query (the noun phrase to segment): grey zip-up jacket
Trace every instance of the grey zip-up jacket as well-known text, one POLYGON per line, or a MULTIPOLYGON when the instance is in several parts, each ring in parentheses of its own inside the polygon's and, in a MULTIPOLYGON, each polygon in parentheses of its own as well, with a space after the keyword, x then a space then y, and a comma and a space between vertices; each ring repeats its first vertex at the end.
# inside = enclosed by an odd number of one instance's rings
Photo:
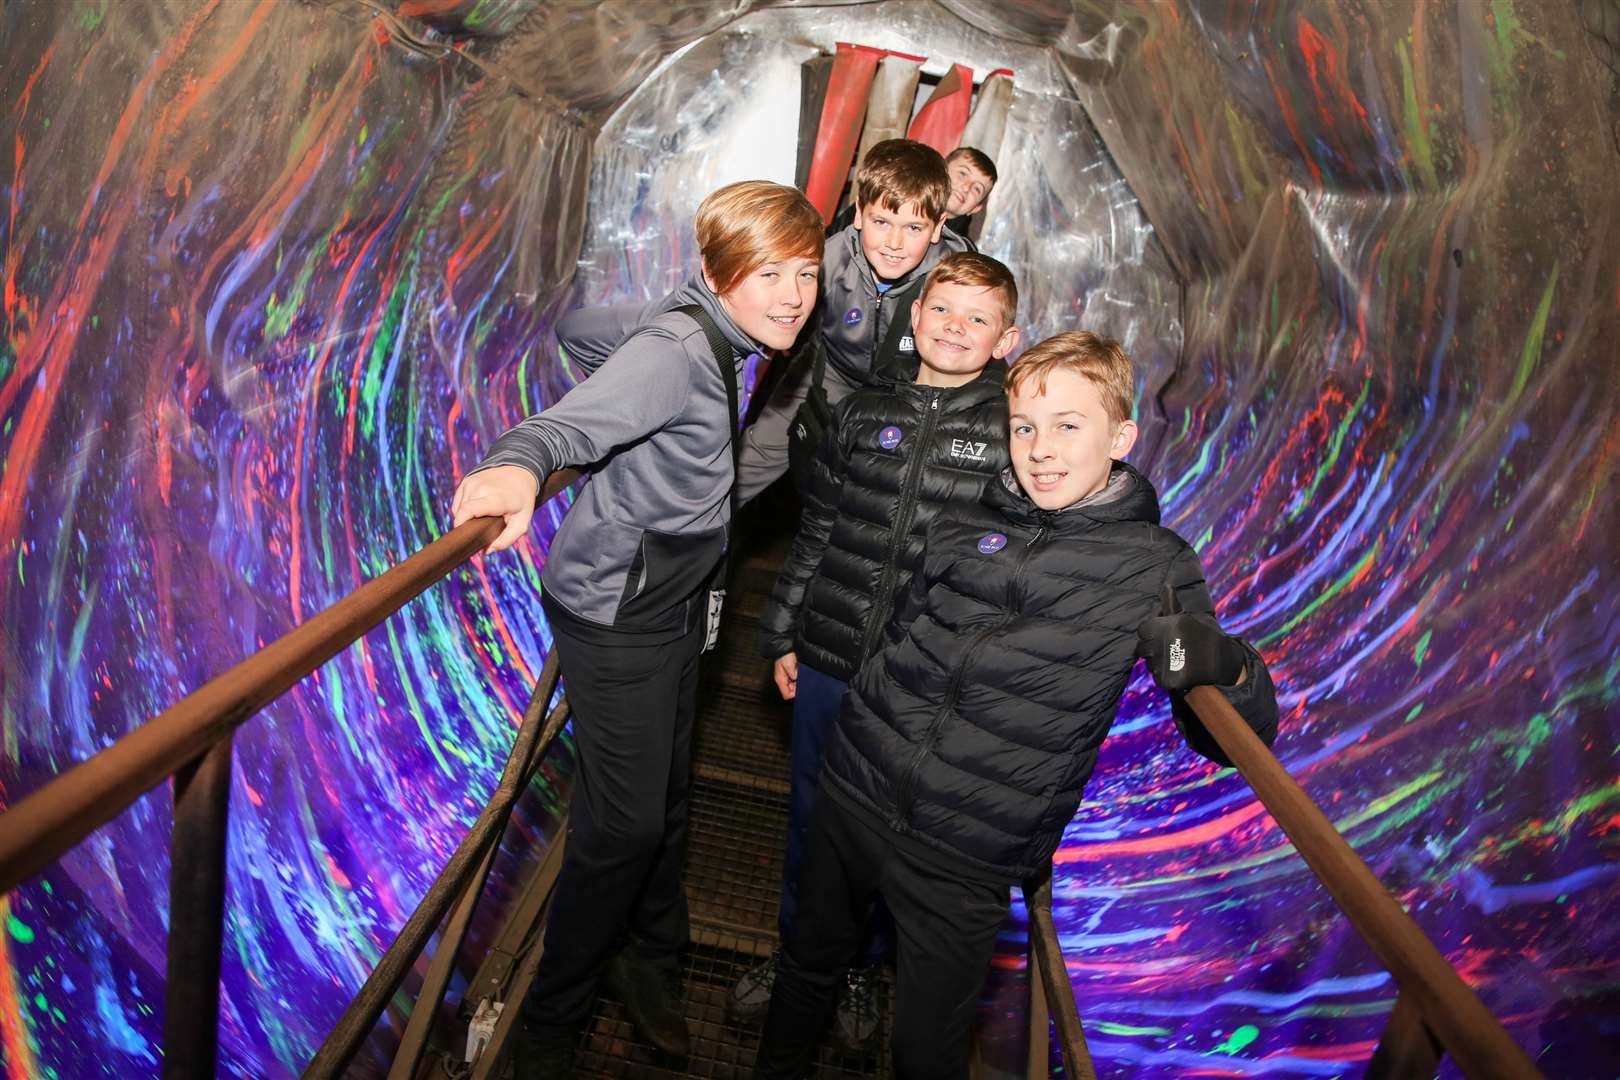
MULTIPOLYGON (((873 360, 899 307, 909 329, 911 298, 898 302, 909 286, 923 278, 948 254, 974 249, 970 242, 947 228, 927 252, 919 265, 880 295, 875 274, 861 249, 859 232, 851 224, 827 240, 821 276, 817 316, 811 321, 820 328, 828 362, 837 367, 851 385, 908 381, 915 377, 918 362, 909 332, 903 334, 892 371, 873 372, 873 360)), ((669 295, 651 302, 578 309, 561 318, 556 329, 557 339, 570 363, 587 373, 594 371, 631 330, 648 322, 655 315, 695 301, 694 290, 709 293, 699 274, 669 295)))
MULTIPOLYGON (((612 629, 675 637, 703 614, 704 589, 726 548, 734 470, 730 442, 738 419, 730 414, 726 385, 701 326, 687 314, 669 311, 653 314, 562 399, 499 436, 477 469, 518 464, 543 483, 548 473, 569 465, 585 468, 590 478, 553 539, 541 576, 548 598, 582 620, 612 629)), ((699 277, 681 302, 699 304, 716 322, 733 348, 739 381, 747 354, 765 351, 737 327, 699 277)))

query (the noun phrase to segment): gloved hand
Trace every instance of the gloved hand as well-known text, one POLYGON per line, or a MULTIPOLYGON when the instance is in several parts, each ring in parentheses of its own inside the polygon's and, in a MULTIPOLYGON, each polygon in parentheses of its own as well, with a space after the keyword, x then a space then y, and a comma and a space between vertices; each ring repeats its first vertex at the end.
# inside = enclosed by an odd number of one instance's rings
POLYGON ((1238 641, 1223 632, 1213 615, 1182 612, 1172 586, 1166 585, 1162 593, 1162 614, 1144 620, 1138 630, 1138 655, 1145 659, 1156 681, 1166 690, 1179 692, 1201 685, 1233 685, 1243 676, 1247 653, 1238 641))

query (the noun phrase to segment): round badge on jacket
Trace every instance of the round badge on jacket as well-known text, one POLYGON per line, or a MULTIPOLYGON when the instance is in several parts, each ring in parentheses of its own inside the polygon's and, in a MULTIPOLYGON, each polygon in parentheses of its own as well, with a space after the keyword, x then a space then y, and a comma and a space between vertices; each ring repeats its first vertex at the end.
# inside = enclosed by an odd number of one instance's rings
POLYGON ((892 449, 899 445, 903 437, 903 431, 897 426, 890 425, 880 431, 878 438, 879 445, 885 449, 892 449))
POLYGON ((977 544, 977 549, 984 554, 992 554, 1007 546, 1007 537, 1003 534, 996 532, 991 532, 982 537, 977 544))
POLYGON ((862 321, 863 317, 863 311, 858 307, 854 307, 845 312, 844 318, 844 322, 848 325, 852 326, 862 321))

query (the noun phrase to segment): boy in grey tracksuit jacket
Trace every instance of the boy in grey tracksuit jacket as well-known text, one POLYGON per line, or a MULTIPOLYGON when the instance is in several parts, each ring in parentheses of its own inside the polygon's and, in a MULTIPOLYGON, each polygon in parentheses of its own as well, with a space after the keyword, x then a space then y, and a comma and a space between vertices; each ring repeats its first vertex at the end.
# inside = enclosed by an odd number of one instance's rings
MULTIPOLYGON (((640 1028, 671 1053, 683 1053, 686 1034, 672 990, 678 954, 690 936, 682 878, 697 667, 704 636, 706 587, 726 548, 733 477, 731 433, 736 429, 725 382, 701 323, 687 313, 668 310, 632 333, 594 373, 553 405, 501 435, 478 468, 517 464, 540 480, 561 466, 599 463, 553 539, 542 573, 542 602, 572 709, 576 764, 565 856, 545 929, 545 957, 523 1007, 523 1027, 531 1043, 518 1051, 519 1076, 566 1075, 575 1033, 586 1020, 603 967, 640 1028), (626 930, 629 943, 613 953, 626 930)), ((742 332, 702 281, 690 296, 722 331, 738 370, 762 347, 742 332)))
POLYGON ((517 1080, 572 1075, 574 1050, 603 970, 641 1036, 672 1056, 689 1053, 690 1037, 675 987, 676 957, 689 935, 682 871, 687 831, 692 727, 709 583, 725 552, 731 513, 739 388, 748 357, 791 347, 812 313, 824 243, 819 213, 797 189, 767 181, 741 181, 705 197, 693 221, 704 267, 679 308, 653 314, 563 398, 499 436, 478 468, 461 480, 453 504, 453 521, 498 517, 506 524, 487 550, 500 551, 522 536, 547 475, 569 464, 588 468, 591 477, 554 536, 541 573, 542 603, 571 709, 575 764, 565 847, 547 919, 542 962, 523 1007, 520 1044, 512 1056, 517 1080))
POLYGON ((702 589, 726 548, 733 468, 728 434, 737 421, 721 422, 729 407, 726 388, 700 324, 674 307, 696 303, 716 322, 732 346, 739 382, 748 357, 765 351, 736 327, 712 292, 697 275, 662 313, 654 313, 560 401, 503 433, 480 463, 479 470, 498 465, 523 465, 542 483, 549 472, 568 465, 604 461, 567 514, 552 544, 541 575, 545 602, 590 623, 671 639, 684 633, 704 614, 702 589))

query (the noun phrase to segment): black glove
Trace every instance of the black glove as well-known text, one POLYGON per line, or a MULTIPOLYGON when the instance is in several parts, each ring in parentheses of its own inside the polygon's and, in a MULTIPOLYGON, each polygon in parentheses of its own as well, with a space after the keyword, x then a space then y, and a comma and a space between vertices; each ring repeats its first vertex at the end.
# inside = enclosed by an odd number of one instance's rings
POLYGON ((1163 614, 1146 618, 1139 627, 1138 655, 1145 659, 1155 680, 1166 690, 1181 692, 1200 685, 1234 685, 1245 670, 1247 653, 1238 640, 1225 634, 1213 615, 1182 612, 1172 587, 1166 584, 1162 593, 1163 614))

